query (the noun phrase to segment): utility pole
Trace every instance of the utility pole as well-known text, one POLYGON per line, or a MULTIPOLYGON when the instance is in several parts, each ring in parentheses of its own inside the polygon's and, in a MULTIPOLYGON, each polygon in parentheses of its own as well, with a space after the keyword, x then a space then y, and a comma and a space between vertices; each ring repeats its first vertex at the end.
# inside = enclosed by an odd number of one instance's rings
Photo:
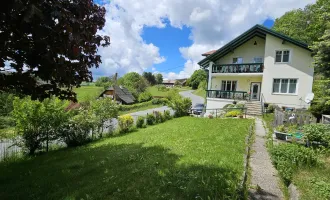
POLYGON ((116 92, 115 94, 116 90, 115 92, 115 86, 117 86, 117 79, 118 73, 116 72, 114 76, 113 87, 114 91, 113 89, 113 98, 115 102, 116 100, 116 92))

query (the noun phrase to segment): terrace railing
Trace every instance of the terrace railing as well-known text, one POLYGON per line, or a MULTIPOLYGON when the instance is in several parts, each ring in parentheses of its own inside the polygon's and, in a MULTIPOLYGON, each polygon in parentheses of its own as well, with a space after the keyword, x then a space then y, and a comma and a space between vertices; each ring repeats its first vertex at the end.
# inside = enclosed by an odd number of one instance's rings
POLYGON ((247 63, 243 64, 223 64, 213 65, 212 69, 212 73, 263 73, 264 64, 262 63, 247 63))
POLYGON ((232 91, 214 90, 206 90, 207 96, 209 98, 216 98, 225 99, 242 100, 247 100, 248 97, 247 92, 243 91, 232 91))

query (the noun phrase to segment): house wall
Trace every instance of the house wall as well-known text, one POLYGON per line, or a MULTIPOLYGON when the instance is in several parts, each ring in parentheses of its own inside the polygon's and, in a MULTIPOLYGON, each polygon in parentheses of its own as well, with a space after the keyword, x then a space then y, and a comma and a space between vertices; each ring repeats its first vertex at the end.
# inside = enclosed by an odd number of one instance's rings
POLYGON ((254 57, 264 57, 265 51, 265 40, 259 37, 255 37, 253 38, 247 42, 235 49, 234 49, 233 53, 230 53, 221 58, 217 61, 214 63, 219 64, 232 64, 233 62, 233 58, 238 57, 242 57, 243 59, 243 63, 254 63, 254 57), (255 40, 257 43, 257 45, 254 45, 255 40))
POLYGON ((222 80, 228 80, 237 81, 237 91, 244 91, 248 92, 250 91, 250 87, 252 82, 262 82, 262 76, 236 76, 232 75, 234 76, 222 76, 212 77, 211 85, 211 89, 214 90, 221 90, 221 86, 222 80))
POLYGON ((307 107, 308 105, 303 101, 299 100, 300 98, 304 100, 307 94, 312 92, 313 76, 315 70, 311 67, 313 60, 311 54, 311 52, 288 42, 282 44, 282 40, 278 38, 271 35, 267 34, 266 38, 265 51, 264 70, 263 75, 263 79, 261 91, 264 96, 266 102, 273 103, 277 104, 281 106, 296 107, 307 107), (273 78, 298 78, 297 89, 297 94, 273 94, 273 78), (275 63, 275 50, 290 50, 290 56, 289 63, 283 64, 275 63))

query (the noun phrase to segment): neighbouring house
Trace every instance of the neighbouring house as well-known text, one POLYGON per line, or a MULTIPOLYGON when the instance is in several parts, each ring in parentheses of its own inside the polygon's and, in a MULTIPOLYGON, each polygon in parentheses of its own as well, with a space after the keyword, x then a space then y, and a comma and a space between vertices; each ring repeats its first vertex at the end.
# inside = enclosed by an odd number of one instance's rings
POLYGON ((136 100, 130 91, 126 88, 122 86, 112 86, 103 91, 99 97, 108 97, 114 99, 121 104, 133 104, 136 100))
POLYGON ((175 83, 175 80, 164 80, 162 84, 163 85, 168 88, 174 87, 175 83))
POLYGON ((221 48, 215 51, 204 53, 205 58, 198 63, 203 68, 208 70, 207 109, 223 108, 227 104, 237 101, 248 101, 248 104, 252 104, 252 110, 256 110, 256 114, 260 114, 264 102, 275 104, 282 106, 294 108, 306 108, 310 105, 304 101, 305 97, 312 94, 312 89, 314 70, 312 66, 313 59, 311 50, 308 45, 260 25, 256 25, 225 45, 221 48))

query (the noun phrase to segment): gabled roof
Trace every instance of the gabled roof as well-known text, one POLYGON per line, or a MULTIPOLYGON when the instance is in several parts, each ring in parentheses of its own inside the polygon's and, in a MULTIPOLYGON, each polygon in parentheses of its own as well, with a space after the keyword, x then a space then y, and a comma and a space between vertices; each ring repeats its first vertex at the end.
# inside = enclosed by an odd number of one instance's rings
POLYGON ((205 53, 202 54, 202 56, 208 56, 212 54, 218 50, 212 50, 210 51, 209 51, 205 53))
POLYGON ((291 38, 287 36, 270 29, 267 28, 261 25, 256 25, 251 28, 225 45, 198 63, 201 66, 205 66, 208 62, 217 60, 235 49, 254 37, 259 37, 265 39, 267 34, 277 37, 283 40, 284 41, 289 42, 302 48, 307 50, 312 51, 308 46, 307 44, 291 38))
POLYGON ((118 99, 124 102, 124 103, 129 104, 134 103, 135 99, 136 100, 132 94, 127 88, 120 86, 121 87, 117 86, 111 86, 101 93, 100 97, 102 97, 105 92, 108 91, 114 90, 115 92, 116 98, 120 98, 118 99))

